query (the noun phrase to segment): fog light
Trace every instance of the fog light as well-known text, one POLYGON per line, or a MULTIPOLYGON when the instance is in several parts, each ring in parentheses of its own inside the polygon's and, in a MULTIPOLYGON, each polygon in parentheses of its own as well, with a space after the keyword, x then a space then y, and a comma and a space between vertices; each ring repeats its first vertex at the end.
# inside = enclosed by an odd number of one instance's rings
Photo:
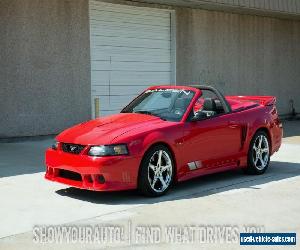
POLYGON ((105 183, 105 179, 103 175, 99 175, 98 174, 97 179, 100 184, 104 184, 105 183))

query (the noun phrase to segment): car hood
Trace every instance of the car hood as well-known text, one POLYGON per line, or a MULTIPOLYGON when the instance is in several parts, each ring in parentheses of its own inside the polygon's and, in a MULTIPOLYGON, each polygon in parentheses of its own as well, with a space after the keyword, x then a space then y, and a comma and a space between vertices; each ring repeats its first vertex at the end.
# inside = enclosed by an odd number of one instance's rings
POLYGON ((109 144, 116 138, 130 131, 143 127, 143 126, 152 127, 157 124, 163 123, 164 121, 157 117, 152 116, 148 115, 131 113, 122 113, 113 115, 102 118, 100 118, 79 124, 66 130, 61 133, 56 137, 57 141, 61 142, 78 144, 85 145, 98 145, 109 144))

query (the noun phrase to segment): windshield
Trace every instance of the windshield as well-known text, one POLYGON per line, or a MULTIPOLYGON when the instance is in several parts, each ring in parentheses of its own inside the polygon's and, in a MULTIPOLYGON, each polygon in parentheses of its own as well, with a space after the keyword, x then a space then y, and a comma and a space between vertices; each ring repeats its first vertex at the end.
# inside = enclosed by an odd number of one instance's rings
POLYGON ((155 89, 151 90, 148 90, 141 95, 133 101, 126 107, 120 112, 125 113, 138 113, 156 116, 164 120, 173 121, 180 121, 185 113, 187 108, 195 94, 195 92, 190 90, 178 89, 155 89))

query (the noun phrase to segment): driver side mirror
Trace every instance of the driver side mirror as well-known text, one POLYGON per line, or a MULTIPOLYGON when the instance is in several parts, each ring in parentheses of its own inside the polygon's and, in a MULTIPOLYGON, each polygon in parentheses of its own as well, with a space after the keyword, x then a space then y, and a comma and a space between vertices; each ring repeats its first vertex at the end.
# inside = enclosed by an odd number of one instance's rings
POLYGON ((193 116, 195 117, 192 117, 191 121, 194 122, 203 120, 207 118, 207 117, 206 113, 200 111, 198 112, 193 116))

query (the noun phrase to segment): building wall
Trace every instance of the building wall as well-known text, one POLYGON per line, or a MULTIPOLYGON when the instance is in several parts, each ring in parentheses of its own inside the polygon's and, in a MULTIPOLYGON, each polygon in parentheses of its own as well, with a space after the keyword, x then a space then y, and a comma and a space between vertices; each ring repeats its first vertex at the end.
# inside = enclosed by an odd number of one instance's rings
POLYGON ((89 119, 91 115, 91 105, 89 32, 88 5, 86 0, 53 0, 49 1, 41 0, 0 0, 0 7, 0 120, 0 138, 7 137, 39 135, 54 134, 73 124, 89 119))
POLYGON ((251 9, 253 8, 258 9, 277 12, 296 13, 300 14, 300 2, 297 0, 204 0, 206 1, 200 0, 194 0, 194 2, 209 2, 217 4, 225 4, 227 5, 241 7, 251 9))
MULTIPOLYGON (((72 125, 91 118, 91 95, 88 0, 0 0, 0 138, 39 135, 55 134, 72 125)), ((294 101, 296 111, 300 113, 300 21, 240 14, 176 7, 177 51, 177 84, 199 83, 215 85, 227 94, 255 95, 260 94, 277 96, 280 114, 288 114, 290 110, 290 100, 294 101)), ((148 6, 160 7, 152 4, 148 6)))
POLYGON ((296 21, 254 16, 202 10, 181 8, 177 10, 177 84, 194 82, 213 85, 221 89, 226 94, 251 95, 275 95, 278 100, 278 106, 280 114, 290 114, 290 100, 294 101, 296 111, 300 113, 300 22, 296 21))
POLYGON ((200 8, 204 9, 226 11, 230 12, 243 13, 258 15, 269 16, 273 16, 290 19, 292 18, 300 20, 300 0, 134 0, 134 2, 144 2, 158 4, 187 7, 194 8, 200 8))

